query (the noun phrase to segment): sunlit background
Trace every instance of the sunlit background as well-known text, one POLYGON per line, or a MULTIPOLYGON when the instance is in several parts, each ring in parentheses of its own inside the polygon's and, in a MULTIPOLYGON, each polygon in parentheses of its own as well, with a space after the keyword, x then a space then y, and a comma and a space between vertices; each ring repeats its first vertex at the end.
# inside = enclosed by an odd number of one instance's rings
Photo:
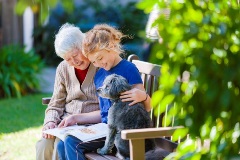
POLYGON ((183 137, 188 135, 189 139, 182 142, 172 156, 177 160, 180 156, 184 159, 228 159, 232 160, 239 159, 240 143, 240 109, 239 105, 240 93, 240 0, 224 0, 220 1, 194 0, 190 1, 182 0, 123 0, 119 1, 113 0, 62 0, 60 4, 59 0, 0 0, 0 160, 18 160, 35 159, 35 142, 41 138, 41 126, 43 122, 45 106, 41 104, 41 97, 51 96, 56 66, 62 60, 56 56, 53 45, 54 36, 62 24, 67 22, 77 25, 84 33, 98 23, 106 23, 116 27, 125 34, 130 35, 131 39, 124 39, 123 45, 127 55, 135 53, 142 60, 161 65, 161 75, 159 89, 152 97, 153 107, 158 109, 162 112, 169 111, 169 117, 165 117, 164 126, 183 125, 185 129, 177 133, 183 137), (203 143, 198 148, 196 138, 202 142, 209 141, 208 149, 204 148, 203 143))

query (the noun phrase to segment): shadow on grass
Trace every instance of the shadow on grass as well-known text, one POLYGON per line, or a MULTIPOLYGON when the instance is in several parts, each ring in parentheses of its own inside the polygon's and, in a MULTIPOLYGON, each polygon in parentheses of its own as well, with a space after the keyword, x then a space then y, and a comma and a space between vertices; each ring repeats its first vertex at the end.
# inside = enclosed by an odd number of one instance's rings
POLYGON ((5 99, 1 99, 0 102, 0 134, 3 133, 8 133, 15 132, 26 129, 31 127, 35 127, 39 126, 43 124, 44 117, 46 106, 42 105, 41 100, 44 97, 48 97, 52 95, 50 94, 35 94, 33 95, 25 96, 19 99, 17 98, 5 99))

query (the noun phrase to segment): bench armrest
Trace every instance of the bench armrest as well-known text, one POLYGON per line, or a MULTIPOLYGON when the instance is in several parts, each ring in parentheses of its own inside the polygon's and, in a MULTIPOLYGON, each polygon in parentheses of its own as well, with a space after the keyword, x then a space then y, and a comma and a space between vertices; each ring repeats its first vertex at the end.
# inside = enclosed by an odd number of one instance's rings
POLYGON ((123 130, 121 133, 121 135, 122 139, 129 140, 130 152, 130 159, 133 160, 144 160, 145 158, 145 139, 164 137, 164 136, 168 137, 172 136, 172 135, 176 129, 183 128, 182 126, 177 126, 175 127, 167 127, 153 128, 135 129, 123 130))
POLYGON ((51 99, 51 97, 46 97, 42 98, 42 104, 45 105, 49 104, 49 103, 51 99))

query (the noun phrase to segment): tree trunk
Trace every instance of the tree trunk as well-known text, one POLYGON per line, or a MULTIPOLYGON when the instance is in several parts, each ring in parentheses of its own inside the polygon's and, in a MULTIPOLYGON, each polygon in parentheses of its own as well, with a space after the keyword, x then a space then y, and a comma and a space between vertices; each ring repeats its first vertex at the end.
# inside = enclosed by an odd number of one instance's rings
POLYGON ((2 46, 10 44, 18 44, 22 45, 23 43, 23 25, 22 16, 19 16, 15 14, 14 8, 17 1, 18 0, 1 0, 2 5, 1 5, 2 27, 2 46))

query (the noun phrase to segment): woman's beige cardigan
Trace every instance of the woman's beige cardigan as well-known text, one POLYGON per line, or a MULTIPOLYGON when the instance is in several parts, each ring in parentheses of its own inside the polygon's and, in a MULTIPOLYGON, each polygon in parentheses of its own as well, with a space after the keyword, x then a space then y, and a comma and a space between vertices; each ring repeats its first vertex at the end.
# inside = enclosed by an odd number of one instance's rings
POLYGON ((98 98, 96 94, 96 89, 94 83, 94 77, 97 69, 91 64, 88 71, 84 81, 81 86, 76 76, 74 67, 70 66, 66 61, 62 61, 58 66, 56 72, 54 88, 53 94, 50 102, 45 112, 44 125, 50 122, 54 122, 58 125, 62 119, 68 115, 79 113, 84 113, 99 110, 99 105, 98 98))

